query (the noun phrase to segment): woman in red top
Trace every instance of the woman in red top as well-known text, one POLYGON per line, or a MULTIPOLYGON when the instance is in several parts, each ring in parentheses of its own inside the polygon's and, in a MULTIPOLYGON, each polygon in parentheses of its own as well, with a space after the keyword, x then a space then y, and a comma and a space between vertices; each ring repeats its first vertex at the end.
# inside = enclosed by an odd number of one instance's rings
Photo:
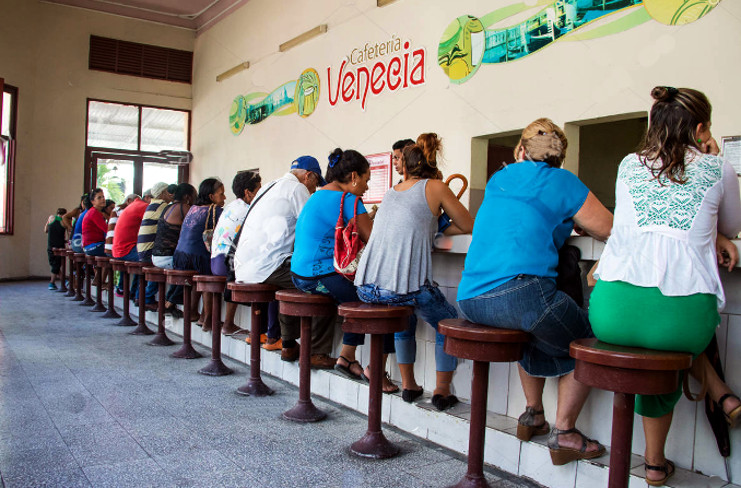
POLYGON ((105 256, 104 244, 107 231, 107 223, 104 215, 104 211, 106 207, 106 201, 102 188, 97 188, 91 191, 90 198, 93 206, 86 214, 82 224, 82 234, 83 248, 86 254, 96 256, 105 256))

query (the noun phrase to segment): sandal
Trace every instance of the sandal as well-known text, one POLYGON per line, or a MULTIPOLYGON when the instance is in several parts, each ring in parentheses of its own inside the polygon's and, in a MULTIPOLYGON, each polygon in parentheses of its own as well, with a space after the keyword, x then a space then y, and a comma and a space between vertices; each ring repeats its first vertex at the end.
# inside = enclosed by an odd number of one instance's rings
POLYGON ((386 383, 385 385, 382 383, 382 393, 391 394, 399 392, 399 386, 392 382, 390 376, 388 372, 384 372, 384 378, 381 380, 385 379, 386 383), (386 386, 386 389, 383 387, 386 386), (391 385, 390 387, 387 385, 391 385))
POLYGON ((417 390, 407 389, 402 389, 402 400, 408 403, 411 403, 418 398, 423 395, 424 391, 421 387, 417 390))
POLYGON ((735 427, 740 417, 741 419, 741 405, 740 405, 733 409, 730 413, 726 413, 723 409, 723 403, 729 398, 733 398, 737 400, 741 401, 737 395, 732 393, 728 394, 725 394, 719 399, 718 404, 723 412, 726 421, 731 428, 735 427))
POLYGON ((655 471, 659 471, 664 473, 664 477, 659 479, 653 480, 645 478, 646 483, 651 486, 663 486, 668 480, 675 472, 675 466, 672 461, 666 460, 663 466, 645 464, 646 471, 650 470, 655 471))
POLYGON ((606 451, 605 447, 595 440, 587 437, 576 428, 561 430, 553 427, 548 440, 548 445, 553 465, 557 466, 566 464, 573 461, 583 459, 592 459, 604 455, 606 451), (558 435, 577 434, 582 438, 582 445, 580 449, 560 446, 558 442, 558 435), (590 442, 596 443, 599 447, 596 451, 587 451, 587 447, 590 442))
POLYGON ((360 365, 357 360, 351 361, 340 355, 338 359, 334 366, 334 370, 347 378, 355 380, 363 380, 365 376, 363 373, 358 374, 353 372, 351 369, 352 365, 356 364, 362 369, 360 365), (343 360, 348 364, 345 366, 340 364, 339 359, 343 360))
POLYGON ((518 423, 516 435, 517 438, 522 441, 528 441, 535 435, 544 435, 550 433, 550 426, 545 420, 541 423, 536 425, 534 421, 535 416, 540 415, 544 415, 544 411, 542 409, 537 411, 533 408, 528 406, 523 414, 518 419, 518 423))

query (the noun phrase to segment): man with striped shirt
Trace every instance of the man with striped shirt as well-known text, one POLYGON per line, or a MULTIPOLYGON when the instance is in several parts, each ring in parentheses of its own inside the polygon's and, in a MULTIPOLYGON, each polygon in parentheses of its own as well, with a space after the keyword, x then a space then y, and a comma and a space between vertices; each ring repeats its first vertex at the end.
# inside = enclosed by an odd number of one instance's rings
MULTIPOLYGON (((140 226, 137 241, 137 249, 139 257, 139 261, 152 266, 152 251, 156 234, 158 221, 168 204, 172 199, 172 194, 168 192, 168 184, 160 182, 152 186, 151 191, 152 199, 145 212, 140 226)), ((148 282, 146 288, 146 300, 147 308, 151 310, 155 310, 155 296, 158 288, 156 282, 148 282)))

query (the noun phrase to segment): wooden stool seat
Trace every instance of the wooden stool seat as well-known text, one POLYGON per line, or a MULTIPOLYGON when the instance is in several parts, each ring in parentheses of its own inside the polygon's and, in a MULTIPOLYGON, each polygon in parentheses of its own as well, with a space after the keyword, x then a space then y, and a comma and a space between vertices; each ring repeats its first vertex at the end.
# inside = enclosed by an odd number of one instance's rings
POLYGON ((129 313, 130 301, 129 302, 130 294, 130 278, 127 266, 127 262, 119 259, 111 258, 110 263, 112 270, 121 273, 123 280, 123 314, 120 320, 114 325, 121 326, 132 326, 137 324, 131 318, 129 313))
POLYGON ((177 351, 171 354, 171 357, 181 359, 195 359, 203 356, 193 348, 191 337, 191 290, 193 286, 193 278, 198 272, 191 270, 181 270, 167 269, 165 272, 167 283, 171 285, 183 287, 183 346, 177 351))
MULTIPOLYGON (((205 367, 198 371, 201 374, 212 376, 220 376, 232 374, 235 371, 226 366, 221 359, 221 309, 222 295, 225 289, 226 281, 226 276, 206 275, 194 275, 193 280, 196 285, 196 291, 210 294, 212 302, 211 311, 212 356, 210 363, 205 367)), ((204 294, 204 303, 207 298, 204 294)))
POLYGON ((500 328, 470 322, 463 319, 444 319, 438 325, 438 331, 445 336, 444 349, 446 353, 461 358, 473 360, 471 395, 471 414, 469 432, 468 465, 466 474, 454 487, 459 488, 484 488, 489 487, 483 472, 486 420, 486 410, 488 391, 489 363, 519 361, 522 357, 525 344, 529 342, 529 335, 523 331, 500 328))
POLYGON ((138 305, 139 309, 138 318, 138 324, 136 329, 129 334, 134 335, 152 335, 156 334, 148 328, 146 324, 146 298, 145 296, 146 282, 144 270, 146 264, 141 262, 130 262, 126 261, 126 267, 129 275, 138 275, 138 305))
POLYGON ((326 418, 326 413, 315 406, 311 399, 311 349, 312 319, 316 316, 334 316, 337 311, 337 306, 334 300, 326 296, 308 293, 295 289, 277 291, 275 295, 279 303, 279 310, 281 314, 300 318, 299 380, 299 399, 293 407, 282 414, 283 418, 297 422, 317 422, 326 418))
POLYGON ((327 296, 307 293, 299 290, 282 290, 275 293, 275 297, 280 301, 280 313, 291 316, 301 317, 326 316, 335 314, 337 310, 337 305, 333 299, 327 296))
POLYGON ((399 453, 399 448, 386 439, 381 428, 383 353, 382 349, 383 335, 403 331, 408 327, 409 316, 414 312, 413 307, 405 306, 396 307, 377 304, 369 304, 358 302, 342 303, 338 308, 338 314, 344 318, 342 331, 363 334, 371 334, 368 419, 368 428, 366 433, 362 438, 351 445, 350 450, 355 455, 377 459, 389 458, 395 456, 399 453))
POLYGON ((264 383, 261 377, 260 360, 261 351, 260 342, 260 335, 262 331, 262 320, 267 311, 267 305, 275 299, 275 293, 280 287, 261 283, 243 283, 229 282, 227 288, 231 294, 231 302, 251 305, 250 346, 250 376, 247 383, 241 386, 236 390, 238 394, 259 397, 272 395, 274 391, 264 383))
POLYGON ((608 488, 623 488, 628 486, 629 476, 635 401, 635 394, 651 395, 666 394, 676 391, 679 384, 679 371, 691 368, 692 355, 688 353, 651 350, 607 344, 592 338, 573 341, 570 346, 570 355, 576 359, 575 379, 586 385, 614 392, 612 432, 608 488))
MULTIPOLYGON (((106 318, 122 318, 115 310, 114 295, 114 278, 112 265, 111 263, 112 259, 109 257, 103 256, 105 257, 96 257, 96 264, 103 272, 101 275, 101 281, 104 274, 108 274, 108 307, 106 313, 101 317, 106 318)), ((99 289, 99 295, 102 291, 102 285, 99 289)))
MULTIPOLYGON (((165 295, 165 289, 167 278, 165 273, 166 269, 152 266, 147 266, 142 269, 147 281, 158 283, 158 298, 157 303, 158 325, 157 331, 154 337, 148 344, 154 346, 170 346, 176 344, 167 337, 164 323, 165 295)), ((140 297, 142 293, 142 289, 140 289, 140 297)))
POLYGON ((73 252, 73 256, 75 264, 76 263, 80 263, 84 264, 86 260, 86 254, 82 253, 73 252))

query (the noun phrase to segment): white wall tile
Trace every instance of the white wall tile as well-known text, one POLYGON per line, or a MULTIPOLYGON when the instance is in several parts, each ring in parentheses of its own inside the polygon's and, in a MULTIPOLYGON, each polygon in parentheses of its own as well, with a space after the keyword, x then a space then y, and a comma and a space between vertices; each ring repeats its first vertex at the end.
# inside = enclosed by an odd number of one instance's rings
MULTIPOLYGON (((397 399, 389 402, 390 408, 390 416, 389 423, 405 431, 422 438, 427 438, 429 424, 436 421, 436 416, 434 412, 418 407, 417 405, 404 402, 400 397, 396 397, 397 399)), ((441 442, 441 445, 448 446, 441 442)))
POLYGON ((608 467, 600 464, 585 462, 579 462, 577 465, 576 480, 575 488, 589 488, 604 487, 608 486, 609 471, 608 467))
POLYGON ((519 475, 528 477, 540 483, 552 488, 571 488, 575 487, 576 477, 577 463, 571 463, 561 466, 554 466, 551 460, 549 451, 547 447, 541 444, 532 442, 525 442, 521 444, 520 454, 519 475))
POLYGON ((514 436, 510 434, 487 428, 485 436, 485 452, 484 459, 485 463, 495 466, 509 473, 517 473, 520 457, 520 448, 522 443, 514 436))
POLYGON ((358 396, 359 384, 356 382, 347 380, 338 375, 330 375, 329 395, 329 399, 346 406, 354 410, 358 410, 358 396))
POLYGON ((435 415, 434 420, 429 422, 427 426, 429 440, 461 453, 467 454, 468 448, 469 422, 462 419, 445 414, 440 414, 431 410, 425 410, 421 409, 429 415, 435 415))

